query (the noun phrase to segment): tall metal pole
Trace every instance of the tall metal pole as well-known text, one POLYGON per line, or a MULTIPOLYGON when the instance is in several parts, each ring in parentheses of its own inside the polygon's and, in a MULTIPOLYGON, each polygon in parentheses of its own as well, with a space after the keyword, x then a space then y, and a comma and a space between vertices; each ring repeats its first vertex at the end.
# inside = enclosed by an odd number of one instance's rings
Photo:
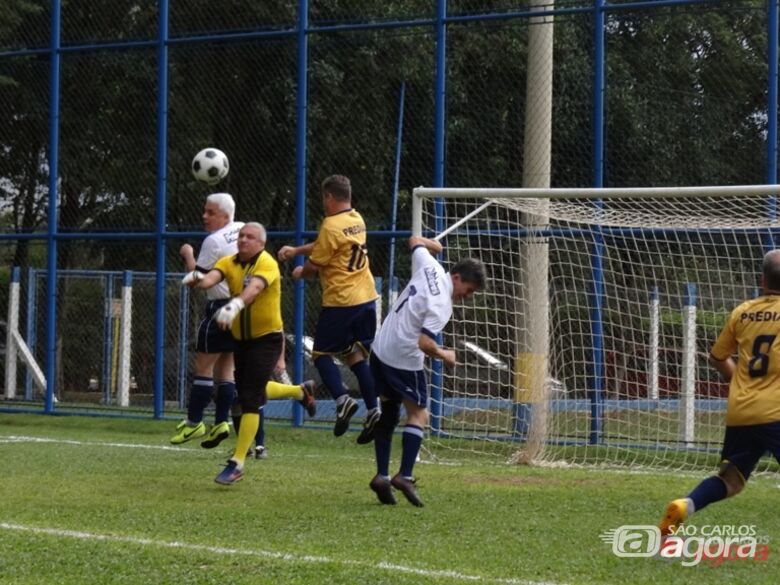
MULTIPOLYGON (((307 118, 308 96, 307 72, 308 68, 308 0, 299 0, 298 31, 297 112, 296 155, 296 246, 303 245, 303 233, 306 227, 306 184, 307 162, 307 118)), ((303 380, 304 364, 304 347, 303 343, 305 311, 305 285, 303 279, 295 283, 295 307, 294 326, 295 342, 294 365, 294 382, 299 383, 303 380)), ((303 408, 296 402, 293 406, 293 426, 303 425, 303 408)), ((299 256, 296 260, 297 265, 302 265, 304 258, 299 256)))
MULTIPOLYGON (((434 95, 435 104, 434 121, 435 142, 434 147, 434 187, 443 187, 444 183, 446 131, 445 127, 446 101, 446 24, 447 4, 446 0, 437 0, 437 10, 435 24, 436 48, 435 55, 436 71, 434 95)), ((431 432, 435 435, 439 434, 441 430, 442 396, 442 374, 440 361, 435 360, 432 365, 430 413, 431 432)), ((444 207, 438 199, 434 204, 435 208, 435 224, 434 228, 437 234, 444 228, 442 216, 444 207)))
MULTIPOLYGON (((603 237, 597 228, 593 238, 591 265, 593 279, 590 304, 591 308, 592 348, 592 370, 590 378, 591 405, 590 432, 589 442, 593 445, 602 441, 604 393, 603 338, 603 308, 604 296, 603 263, 604 246, 603 237)), ((593 134, 594 138, 592 167, 593 175, 593 187, 603 188, 604 154, 604 98, 606 82, 605 77, 605 0, 594 0, 594 77, 593 100, 593 134)), ((598 204, 603 204, 599 199, 598 204)))
POLYGON ((167 179, 167 131, 168 109, 168 52, 169 4, 168 0, 160 0, 158 51, 158 137, 157 153, 156 256, 155 309, 154 347, 155 351, 155 363, 153 380, 154 418, 162 418, 164 410, 164 343, 165 321, 166 239, 165 241, 167 201, 166 197, 167 179))
POLYGON ((47 235, 47 276, 46 297, 47 311, 46 334, 46 373, 47 385, 44 412, 53 413, 56 387, 57 317, 56 297, 57 289, 57 242, 56 237, 58 229, 58 178, 60 81, 61 15, 61 0, 53 0, 51 7, 50 84, 49 99, 50 104, 49 119, 49 201, 47 235))

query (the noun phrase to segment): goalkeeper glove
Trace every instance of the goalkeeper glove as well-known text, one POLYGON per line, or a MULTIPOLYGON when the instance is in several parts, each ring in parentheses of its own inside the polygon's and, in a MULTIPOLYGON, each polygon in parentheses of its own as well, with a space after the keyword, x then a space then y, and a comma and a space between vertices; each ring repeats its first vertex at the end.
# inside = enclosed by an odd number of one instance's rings
POLYGON ((182 285, 188 286, 192 286, 196 285, 204 278, 204 274, 199 271, 195 270, 186 274, 181 281, 182 285))
POLYGON ((237 315, 245 306, 244 301, 239 297, 234 297, 216 313, 216 320, 219 326, 225 329, 229 328, 237 315))

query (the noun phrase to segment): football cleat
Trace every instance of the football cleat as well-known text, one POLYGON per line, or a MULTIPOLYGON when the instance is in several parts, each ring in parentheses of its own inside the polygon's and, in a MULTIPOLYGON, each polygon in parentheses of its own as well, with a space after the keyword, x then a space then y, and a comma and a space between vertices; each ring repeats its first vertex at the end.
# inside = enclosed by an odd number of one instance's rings
POLYGON ((375 434, 376 426, 381 416, 381 412, 378 408, 368 413, 363 423, 363 428, 356 442, 359 444, 365 444, 370 443, 373 439, 375 434))
POLYGON ((315 384, 314 380, 307 380, 300 385, 303 391, 303 398, 297 402, 306 410, 309 417, 314 417, 316 414, 316 401, 314 396, 315 384))
POLYGON ((225 420, 212 426, 206 439, 201 442, 201 447, 208 449, 216 448, 221 442, 229 437, 230 433, 230 429, 229 425, 225 420))
POLYGON ((687 511, 688 505, 686 499, 676 499, 668 504, 664 516, 658 526, 662 536, 668 536, 673 530, 681 525, 688 517, 687 511))
POLYGON ((183 426, 180 422, 177 426, 177 433, 169 440, 173 444, 181 444, 196 438, 198 438, 206 434, 206 429, 205 425, 202 421, 194 426, 187 426, 185 422, 183 426))
POLYGON ((267 450, 264 446, 259 446, 254 449, 254 451, 253 455, 255 459, 265 459, 268 457, 267 450))
POLYGON ((238 467, 237 462, 231 459, 223 470, 215 479, 215 482, 224 485, 232 485, 239 481, 243 478, 243 469, 238 467))
POLYGON ((357 401, 347 395, 346 400, 341 405, 337 406, 337 415, 333 433, 336 436, 341 436, 348 430, 351 417, 353 416, 358 409, 358 405, 357 401))
POLYGON ((393 492, 390 480, 378 474, 376 474, 369 484, 370 489, 374 492, 381 503, 387 505, 395 505, 397 501, 393 492))
POLYGON ((399 473, 392 477, 390 481, 391 485, 402 492, 408 501, 415 506, 419 507, 423 507, 424 505, 417 492, 416 487, 416 480, 406 478, 399 473))

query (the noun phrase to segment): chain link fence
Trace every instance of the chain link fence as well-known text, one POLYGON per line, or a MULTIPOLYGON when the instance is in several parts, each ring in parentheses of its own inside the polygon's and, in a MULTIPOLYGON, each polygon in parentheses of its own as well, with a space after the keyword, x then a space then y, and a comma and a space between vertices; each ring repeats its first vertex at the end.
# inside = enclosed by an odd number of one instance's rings
MULTIPOLYGON (((156 246, 163 241, 166 273, 181 271, 179 245, 203 241, 200 217, 205 196, 218 189, 235 195, 238 220, 260 220, 270 231, 269 249, 313 236, 322 215, 318 184, 327 175, 340 172, 352 178, 355 206, 367 220, 372 269, 387 295, 392 278, 407 279, 409 267, 404 237, 410 228, 412 188, 437 182, 453 187, 518 187, 525 181, 526 113, 538 104, 528 102, 529 36, 542 10, 553 25, 553 57, 546 79, 552 84, 550 187, 607 186, 658 186, 776 182, 776 107, 769 44, 777 41, 768 4, 737 0, 632 5, 614 0, 599 10, 586 0, 448 2, 444 21, 434 3, 412 0, 399 2, 312 0, 303 19, 296 3, 240 1, 222 7, 202 0, 168 2, 168 30, 162 31, 158 4, 111 0, 71 3, 30 0, 0 9, 0 254, 4 265, 43 271, 48 261, 47 238, 56 234, 57 378, 57 398, 78 397, 95 404, 112 402, 108 388, 113 329, 106 307, 117 296, 124 270, 151 275, 159 269, 156 246), (230 156, 231 174, 215 189, 195 181, 189 171, 192 156, 204 146, 217 146, 230 156), (60 45, 52 52, 52 24, 60 15, 60 45), (603 64, 605 84, 602 90, 596 73, 603 64), (299 225, 299 206, 305 207, 305 221, 299 225), (393 235, 398 251, 390 262, 393 235)), ((186 311, 174 276, 166 284, 163 389, 166 407, 178 408, 192 352, 181 353, 182 330, 194 331, 202 301, 193 294, 186 311)), ((140 407, 150 403, 154 382, 155 280, 134 279, 133 401, 140 407)), ((45 364, 46 288, 42 274, 31 286, 24 277, 20 319, 26 324, 29 294, 37 296, 34 355, 45 364)), ((318 284, 306 286, 304 334, 312 333, 319 308, 318 284)), ((289 277, 284 288, 285 320, 289 331, 296 319, 289 277)), ((0 319, 6 320, 9 270, 0 270, 0 319)))

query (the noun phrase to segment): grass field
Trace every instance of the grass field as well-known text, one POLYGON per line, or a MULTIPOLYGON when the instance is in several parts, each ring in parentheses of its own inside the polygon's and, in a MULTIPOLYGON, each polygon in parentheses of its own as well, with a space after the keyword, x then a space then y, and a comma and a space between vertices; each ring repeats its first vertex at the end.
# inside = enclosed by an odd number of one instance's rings
POLYGON ((270 424, 267 429, 269 460, 248 462, 245 480, 227 489, 212 482, 226 460, 227 448, 210 453, 195 443, 176 448, 167 443, 175 422, 166 421, 0 414, 0 584, 168 583, 177 584, 389 584, 466 583, 525 584, 776 583, 780 565, 780 514, 778 475, 758 476, 738 498, 712 506, 693 517, 691 525, 752 525, 770 540, 768 561, 747 560, 687 567, 658 558, 618 558, 598 535, 625 524, 654 524, 668 499, 686 494, 704 474, 521 467, 489 463, 467 455, 447 462, 418 464, 417 473, 425 508, 416 509, 402 499, 396 507, 380 506, 367 485, 374 472, 371 448, 354 444, 354 433, 336 440, 328 430, 300 430, 270 424))

